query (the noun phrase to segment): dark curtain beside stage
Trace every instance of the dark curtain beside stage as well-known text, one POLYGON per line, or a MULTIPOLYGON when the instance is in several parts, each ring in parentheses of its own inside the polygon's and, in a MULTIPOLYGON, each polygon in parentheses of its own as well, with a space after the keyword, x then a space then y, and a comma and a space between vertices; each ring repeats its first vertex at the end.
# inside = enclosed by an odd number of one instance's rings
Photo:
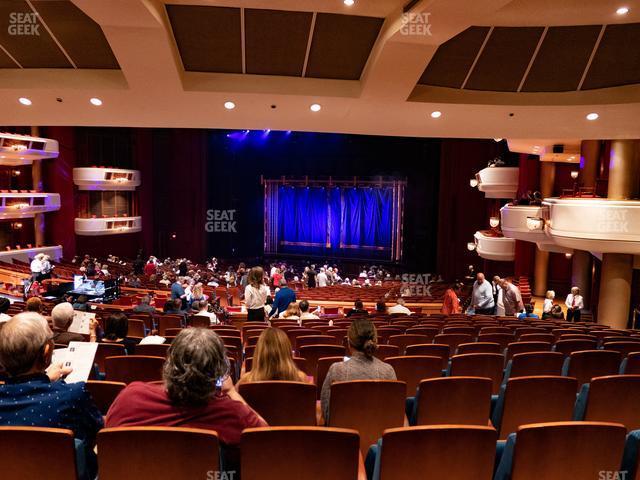
POLYGON ((394 201, 397 197, 400 185, 393 186, 357 187, 283 186, 271 185, 265 187, 265 221, 266 229, 265 242, 267 253, 326 255, 351 258, 374 258, 388 260, 395 260, 396 250, 394 243, 399 209, 394 201))

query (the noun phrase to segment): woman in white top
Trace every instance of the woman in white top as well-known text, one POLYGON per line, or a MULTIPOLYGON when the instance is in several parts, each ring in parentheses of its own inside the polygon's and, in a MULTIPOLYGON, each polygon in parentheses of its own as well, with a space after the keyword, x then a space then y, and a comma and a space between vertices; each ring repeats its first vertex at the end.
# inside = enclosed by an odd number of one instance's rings
POLYGON ((245 303, 247 310, 247 321, 265 321, 265 306, 267 298, 271 294, 269 287, 264 284, 264 270, 260 267, 253 267, 248 274, 248 283, 245 289, 244 295, 245 303))
POLYGON ((542 320, 551 316, 551 310, 553 306, 553 302, 555 297, 555 293, 552 289, 546 292, 546 294, 545 299, 543 305, 543 311, 542 320))
POLYGON ((571 288, 571 293, 567 296, 566 300, 567 312, 567 322, 579 322, 581 317, 581 311, 584 307, 583 297, 580 295, 580 291, 578 287, 575 286, 571 288))

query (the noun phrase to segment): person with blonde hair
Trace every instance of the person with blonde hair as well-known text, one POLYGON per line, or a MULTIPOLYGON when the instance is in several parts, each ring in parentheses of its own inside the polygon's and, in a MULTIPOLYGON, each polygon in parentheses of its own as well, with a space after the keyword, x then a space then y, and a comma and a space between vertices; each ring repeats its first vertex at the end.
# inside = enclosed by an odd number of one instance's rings
POLYGON ((551 315, 551 311, 554 303, 555 293, 553 290, 548 290, 545 295, 545 297, 543 305, 543 310, 542 319, 545 319, 550 317, 551 315))
POLYGON ((293 360, 291 344, 286 334, 283 330, 276 328, 267 328, 261 334, 257 343, 253 358, 252 369, 248 372, 244 373, 237 384, 255 381, 266 381, 275 380, 309 382, 305 373, 298 369, 293 360))
POLYGON ((247 322, 256 321, 265 321, 265 306, 267 298, 271 293, 269 287, 264 282, 264 271, 262 267, 257 266, 252 268, 248 275, 248 284, 245 289, 244 295, 247 312, 247 322))
POLYGON ((290 303, 285 311, 280 314, 279 318, 293 320, 299 320, 301 313, 298 303, 294 301, 290 303))

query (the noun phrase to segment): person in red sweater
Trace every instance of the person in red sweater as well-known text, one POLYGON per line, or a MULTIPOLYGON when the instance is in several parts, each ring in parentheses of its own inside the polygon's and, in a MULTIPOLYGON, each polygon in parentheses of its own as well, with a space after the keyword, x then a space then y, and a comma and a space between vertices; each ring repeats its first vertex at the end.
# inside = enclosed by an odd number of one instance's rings
POLYGON ((150 276, 156 274, 157 272, 157 268, 152 258, 151 257, 145 265, 143 271, 146 276, 150 276))
POLYGON ((459 296, 461 288, 460 284, 456 282, 456 283, 446 290, 443 299, 443 304, 441 312, 447 315, 461 313, 461 306, 459 296))
POLYGON ((138 382, 130 383, 118 396, 108 411, 105 423, 106 427, 161 426, 208 429, 216 431, 224 451, 225 468, 231 470, 237 465, 241 432, 246 428, 267 426, 266 422, 248 405, 235 389, 229 375, 229 367, 223 342, 214 331, 200 328, 189 328, 181 331, 173 341, 163 371, 163 385, 138 382))

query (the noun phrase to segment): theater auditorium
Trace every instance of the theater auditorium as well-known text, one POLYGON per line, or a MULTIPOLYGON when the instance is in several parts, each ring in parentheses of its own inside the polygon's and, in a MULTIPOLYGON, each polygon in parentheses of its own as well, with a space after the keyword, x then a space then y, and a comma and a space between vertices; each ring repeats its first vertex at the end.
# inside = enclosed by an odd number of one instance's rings
POLYGON ((13 480, 640 480, 640 2, 633 0, 0 0, 0 478, 13 480))

